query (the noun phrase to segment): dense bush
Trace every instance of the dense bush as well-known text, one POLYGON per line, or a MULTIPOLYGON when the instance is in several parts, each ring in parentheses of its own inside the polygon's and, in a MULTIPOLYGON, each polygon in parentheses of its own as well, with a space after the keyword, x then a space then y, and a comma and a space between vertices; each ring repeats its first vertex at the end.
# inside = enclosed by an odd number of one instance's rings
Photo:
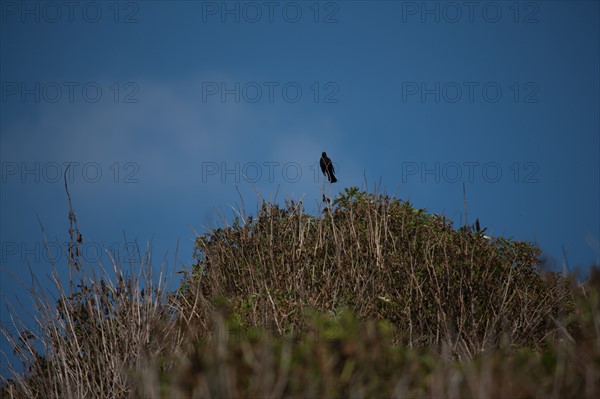
POLYGON ((556 333, 556 321, 572 308, 572 300, 566 281, 555 275, 543 276, 537 269, 539 251, 533 244, 502 238, 487 238, 483 232, 465 228, 457 230, 442 216, 430 214, 398 199, 366 193, 352 187, 333 202, 333 209, 327 207, 319 219, 304 213, 301 203, 291 202, 282 207, 264 202, 256 218, 251 216, 198 238, 196 256, 198 260, 195 270, 181 293, 188 303, 201 299, 204 319, 209 317, 211 303, 218 297, 226 298, 234 304, 236 312, 245 326, 260 326, 280 334, 306 330, 306 310, 333 311, 341 307, 349 307, 362 319, 386 319, 397 327, 396 338, 408 346, 447 345, 455 354, 472 356, 485 348, 496 347, 503 341, 515 346, 538 347, 548 335, 556 333))

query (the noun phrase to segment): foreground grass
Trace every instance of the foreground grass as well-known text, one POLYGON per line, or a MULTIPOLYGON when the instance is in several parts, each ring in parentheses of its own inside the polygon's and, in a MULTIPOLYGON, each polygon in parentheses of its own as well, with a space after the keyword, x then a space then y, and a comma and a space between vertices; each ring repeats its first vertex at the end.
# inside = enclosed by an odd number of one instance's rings
POLYGON ((197 238, 196 263, 175 293, 166 292, 163 276, 153 276, 150 257, 142 257, 136 268, 126 270, 114 259, 110 272, 94 273, 77 257, 76 225, 71 227, 72 256, 69 265, 75 277, 66 286, 55 276, 58 299, 35 290, 39 327, 33 332, 20 329, 21 335, 5 334, 22 361, 25 373, 17 372, 3 384, 2 397, 337 397, 344 396, 447 397, 596 397, 600 392, 600 313, 597 269, 592 269, 589 282, 580 287, 573 278, 539 270, 539 250, 531 244, 503 238, 489 238, 473 228, 456 229, 441 216, 429 214, 397 199, 348 189, 317 217, 305 213, 300 202, 280 207, 265 202, 255 216, 241 217, 232 224, 197 238))

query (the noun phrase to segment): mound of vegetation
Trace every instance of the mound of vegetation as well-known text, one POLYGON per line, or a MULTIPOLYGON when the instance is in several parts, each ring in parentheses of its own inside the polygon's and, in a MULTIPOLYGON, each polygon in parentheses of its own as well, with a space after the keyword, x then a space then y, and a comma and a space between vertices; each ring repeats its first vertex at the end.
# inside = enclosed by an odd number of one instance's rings
POLYGON ((539 251, 533 244, 504 238, 489 238, 477 227, 454 228, 443 216, 429 214, 399 199, 348 189, 330 202, 319 217, 305 213, 301 203, 291 202, 281 206, 264 202, 255 216, 240 216, 231 224, 197 238, 194 268, 186 271, 179 290, 166 292, 164 276, 154 277, 149 252, 128 270, 115 258, 110 272, 94 270, 78 256, 81 238, 71 211, 70 281, 65 285, 53 274, 59 298, 52 298, 41 286, 32 291, 37 307, 35 332, 17 323, 18 334, 3 331, 22 362, 21 372, 15 366, 12 380, 4 380, 1 397, 76 397, 327 397, 350 396, 387 397, 491 396, 498 397, 594 397, 600 393, 600 313, 597 269, 591 269, 590 283, 580 286, 571 278, 540 270, 539 251))
POLYGON ((387 320, 397 328, 396 339, 408 346, 447 346, 457 355, 471 356, 487 348, 496 347, 504 340, 512 345, 535 348, 543 344, 544 339, 556 331, 556 321, 572 310, 572 299, 565 280, 551 273, 541 274, 538 269, 540 251, 532 244, 504 238, 489 238, 473 228, 454 229, 451 222, 438 215, 430 214, 398 199, 364 192, 352 187, 333 201, 333 206, 326 208, 320 218, 305 214, 301 203, 291 202, 282 207, 264 202, 256 218, 237 219, 233 225, 213 231, 197 239, 197 265, 181 291, 186 303, 202 302, 200 316, 208 320, 214 298, 226 298, 233 307, 241 327, 259 326, 280 334, 306 331, 308 310, 329 311, 348 307, 361 319, 387 320))

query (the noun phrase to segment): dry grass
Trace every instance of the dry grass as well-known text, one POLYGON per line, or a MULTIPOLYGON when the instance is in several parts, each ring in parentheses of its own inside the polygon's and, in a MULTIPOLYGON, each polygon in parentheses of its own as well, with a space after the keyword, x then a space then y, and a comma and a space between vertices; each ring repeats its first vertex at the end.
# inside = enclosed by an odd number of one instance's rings
POLYGON ((114 259, 112 273, 102 269, 100 274, 93 273, 83 264, 79 263, 79 270, 73 273, 75 288, 73 293, 59 280, 57 270, 51 275, 59 297, 51 297, 48 289, 38 284, 32 292, 35 303, 36 329, 24 331, 23 327, 18 325, 19 335, 5 333, 26 370, 25 375, 20 375, 13 368, 13 381, 5 386, 5 393, 9 396, 34 398, 39 397, 73 398, 96 397, 123 397, 129 390, 130 385, 128 372, 141 369, 147 358, 159 357, 164 351, 171 352, 182 340, 173 326, 175 322, 166 306, 165 282, 161 275, 154 279, 148 258, 143 258, 140 264, 132 266, 127 274, 114 259))
POLYGON ((70 216, 70 281, 65 285, 53 274, 58 297, 53 299, 40 285, 35 291, 37 332, 28 335, 15 318, 20 335, 3 331, 26 368, 3 382, 2 396, 22 398, 147 397, 509 397, 596 397, 600 392, 600 313, 597 269, 592 269, 590 281, 581 287, 572 278, 539 271, 538 250, 532 244, 503 238, 487 239, 482 232, 466 228, 457 230, 441 216, 431 215, 397 199, 348 189, 317 217, 304 213, 301 203, 289 202, 284 208, 264 202, 255 217, 237 218, 234 223, 197 238, 196 264, 174 293, 166 293, 164 275, 153 276, 150 252, 140 257, 140 262, 127 270, 114 258, 109 271, 94 272, 78 258, 80 239, 73 211, 70 216))

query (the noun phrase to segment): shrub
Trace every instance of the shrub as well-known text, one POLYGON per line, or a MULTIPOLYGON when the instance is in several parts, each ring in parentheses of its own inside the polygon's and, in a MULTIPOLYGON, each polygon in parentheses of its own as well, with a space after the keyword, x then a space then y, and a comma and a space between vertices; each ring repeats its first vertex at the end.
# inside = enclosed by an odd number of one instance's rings
POLYGON ((195 256, 198 261, 179 294, 185 303, 203 303, 199 318, 206 324, 214 298, 226 298, 232 302, 243 326, 259 326, 280 334, 306 330, 305 310, 334 311, 340 307, 349 307, 362 319, 386 319, 397 327, 396 339, 410 346, 450 346, 455 354, 472 356, 483 349, 507 342, 514 346, 536 347, 556 331, 555 320, 572 308, 572 300, 566 281, 558 276, 546 279, 538 269, 540 250, 532 244, 504 238, 489 238, 471 228, 453 229, 452 223, 442 216, 429 214, 407 202, 350 188, 333 201, 333 208, 325 208, 322 218, 305 214, 301 203, 289 202, 282 207, 264 202, 256 218, 236 219, 233 225, 214 230, 197 239, 195 256))

